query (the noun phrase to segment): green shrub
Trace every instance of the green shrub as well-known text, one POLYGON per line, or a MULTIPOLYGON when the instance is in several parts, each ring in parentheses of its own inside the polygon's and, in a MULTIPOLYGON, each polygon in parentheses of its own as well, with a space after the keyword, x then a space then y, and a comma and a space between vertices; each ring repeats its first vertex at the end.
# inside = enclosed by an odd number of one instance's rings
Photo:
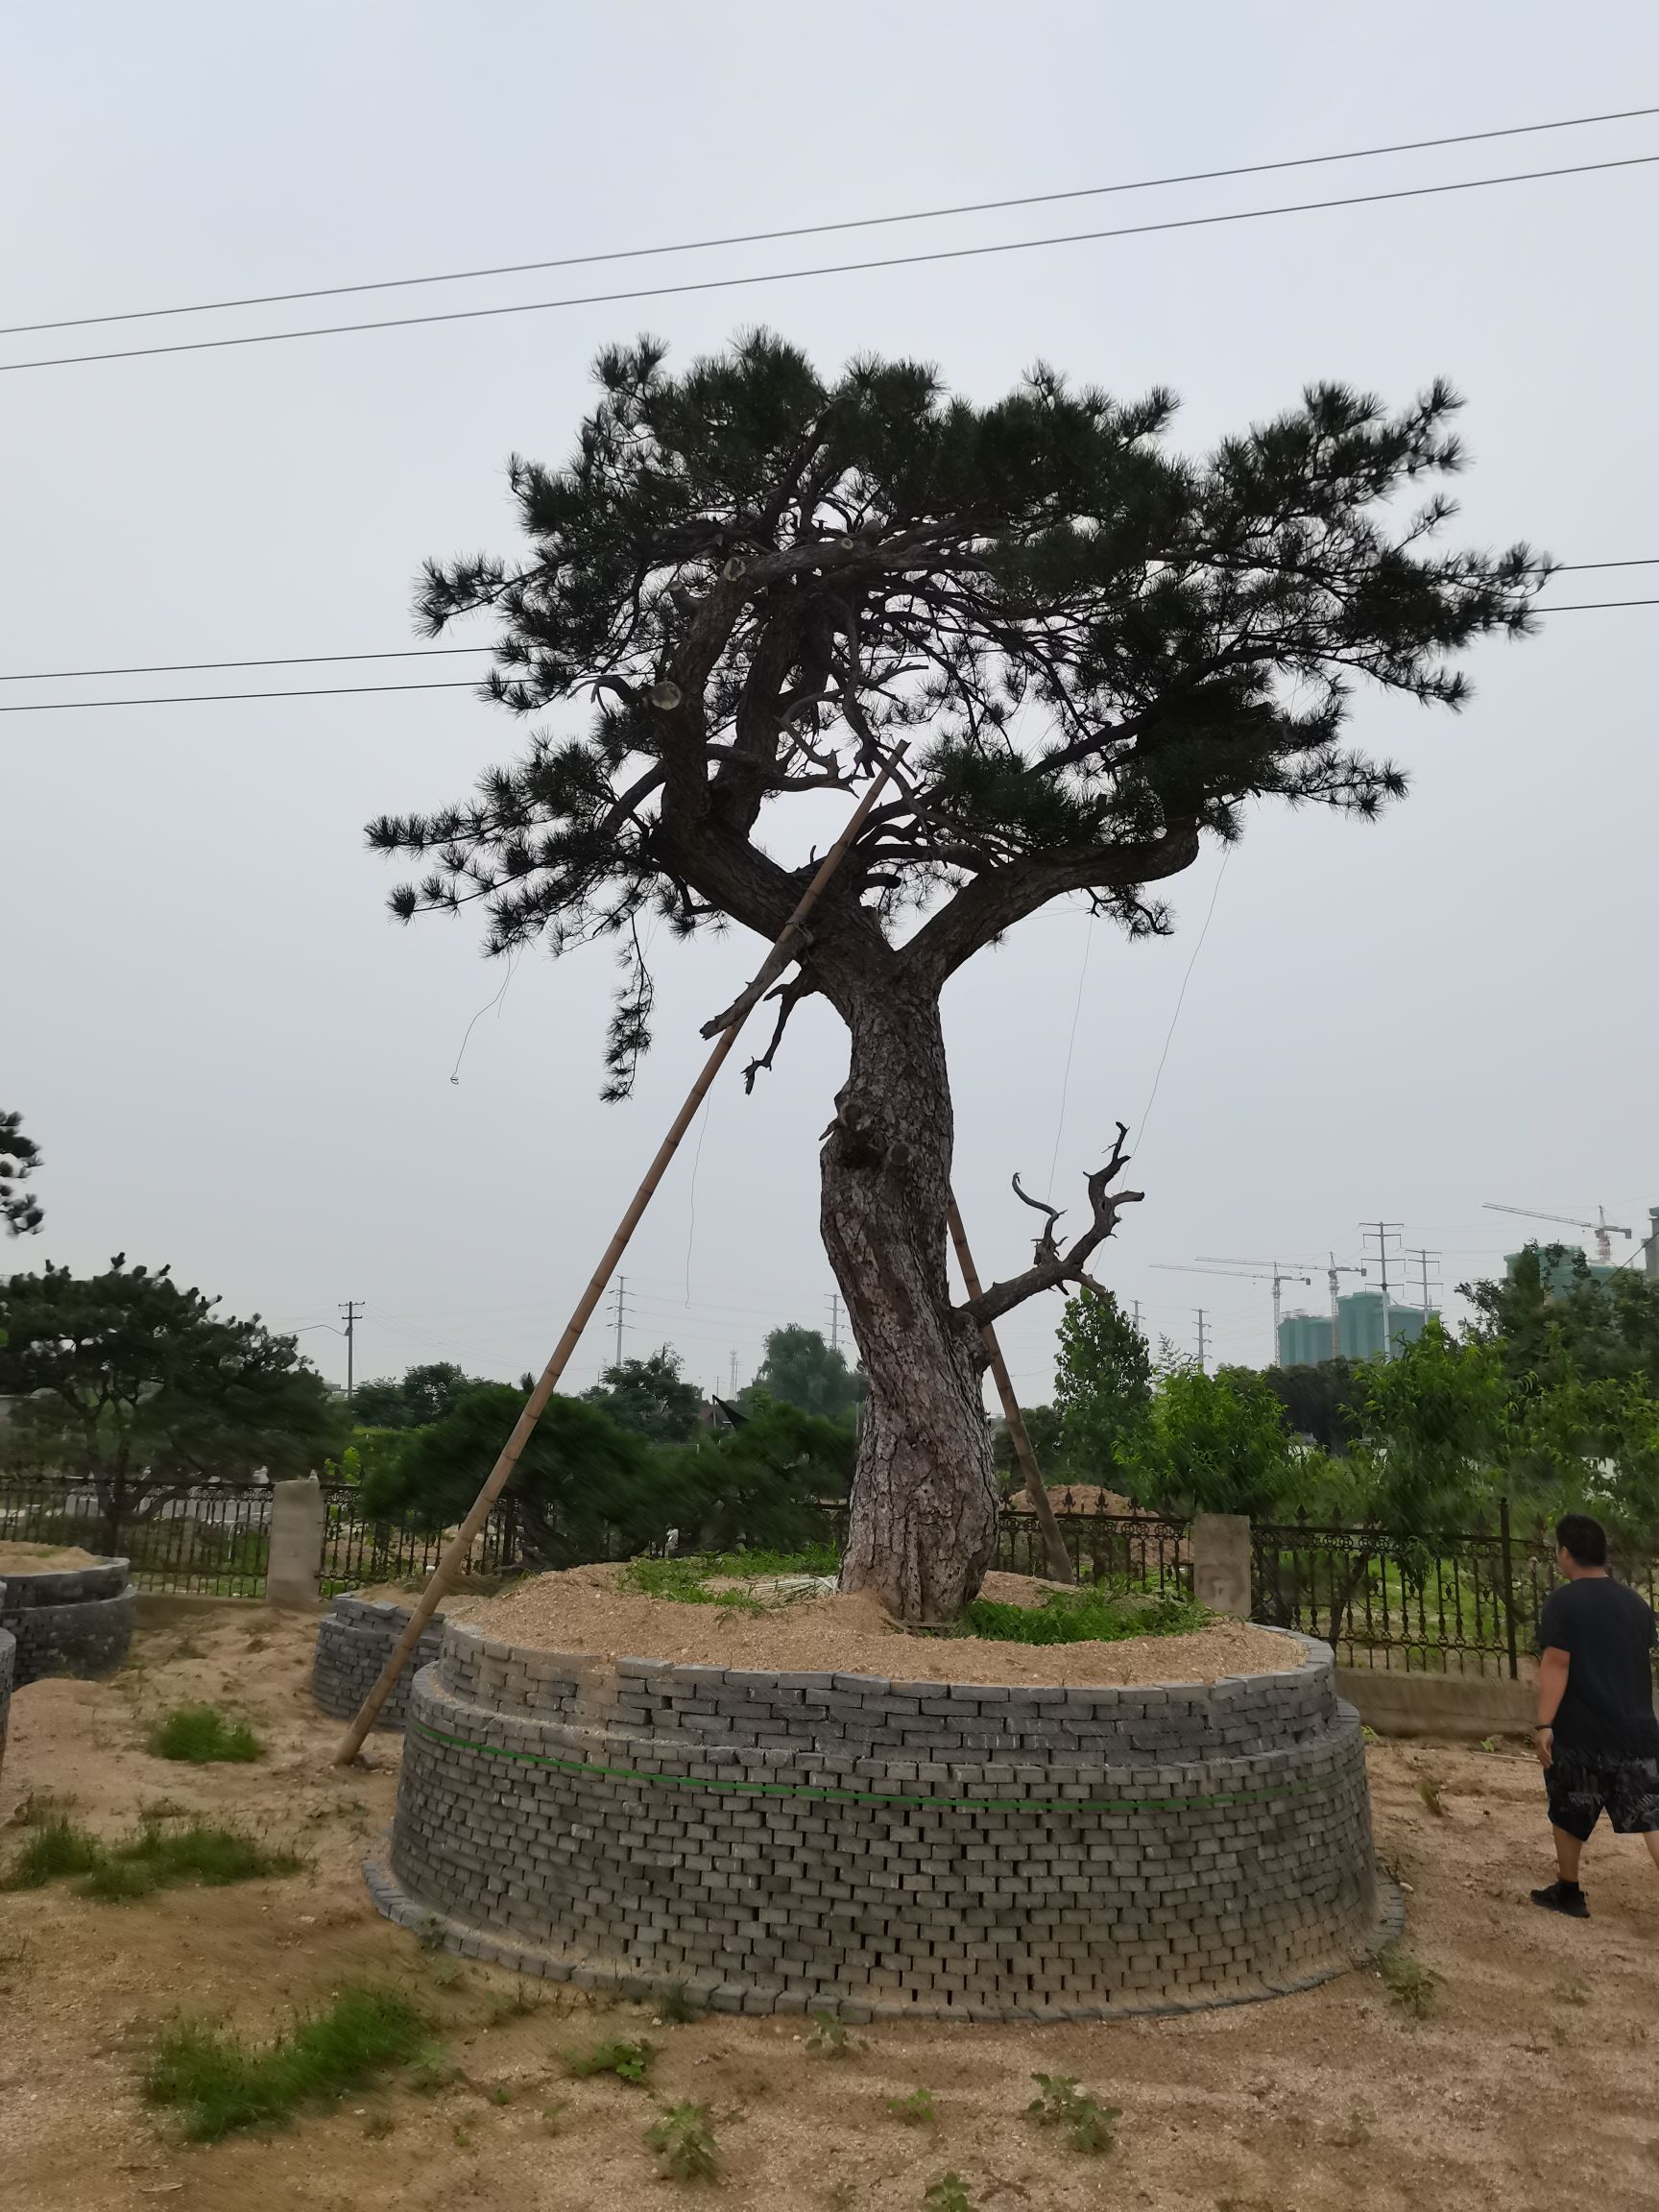
POLYGON ((928 2186, 923 2198, 924 2212, 975 2212, 961 2176, 953 2172, 947 2172, 928 2186))
POLYGON ((205 1705, 174 1710, 151 1730, 148 1740, 149 1752, 160 1758, 192 1763, 247 1763, 262 1758, 265 1748, 246 1722, 228 1720, 215 1706, 205 1705))
POLYGON ((810 2016, 814 2024, 813 2032, 807 2039, 806 2048, 809 2053, 830 2057, 842 2057, 851 2050, 851 2040, 847 2027, 839 2018, 826 2010, 816 2010, 810 2016))
POLYGON ((301 2019, 267 2045, 255 2046, 200 2020, 180 2020, 163 2033, 143 2074, 141 2087, 147 2103, 182 2111, 186 2137, 196 2141, 217 2141, 231 2131, 261 2124, 283 2124, 299 2104, 337 2097, 367 2082, 388 2067, 414 2059, 423 2048, 426 2027, 415 2007, 397 1991, 356 1985, 341 1991, 327 2010, 301 2019))
POLYGON ((568 2051, 563 2055, 566 2068, 574 2078, 583 2079, 608 2073, 626 2082, 641 2085, 646 2080, 654 2056, 654 2046, 642 2039, 637 2042, 611 2039, 597 2043, 586 2051, 568 2051))
POLYGON ((1147 1596, 1138 1591, 1101 1587, 1047 1590, 1037 1607, 1027 1607, 982 1599, 974 1599, 960 1615, 957 1632, 989 1639, 1034 1645, 1056 1645, 1089 1641, 1117 1641, 1139 1636, 1191 1633, 1208 1625, 1211 1615, 1194 1599, 1172 1594, 1147 1596))
POLYGON ((645 2132, 646 2145, 657 2154, 662 2173, 680 2181, 714 2180, 717 2176, 718 2162, 709 2108, 706 2104, 685 2101, 665 2108, 660 2118, 645 2132))
POLYGON ((793 1575, 827 1575, 835 1574, 838 1562, 832 1546, 817 1546, 792 1552, 755 1550, 725 1553, 684 1554, 663 1558, 638 1557, 622 1569, 621 1586, 647 1596, 692 1603, 709 1603, 739 1611, 757 1612, 762 1609, 757 1599, 746 1590, 713 1591, 707 1586, 711 1580, 739 1578, 752 1581, 793 1575))
POLYGON ((1121 2117, 1119 2108, 1102 2105, 1093 2095, 1080 2089, 1075 2078, 1038 2073, 1032 2076, 1042 2094, 1027 2106, 1027 2113, 1042 2124, 1065 2127, 1072 2148, 1091 2154, 1107 2152, 1115 2148, 1117 2121, 1121 2117))

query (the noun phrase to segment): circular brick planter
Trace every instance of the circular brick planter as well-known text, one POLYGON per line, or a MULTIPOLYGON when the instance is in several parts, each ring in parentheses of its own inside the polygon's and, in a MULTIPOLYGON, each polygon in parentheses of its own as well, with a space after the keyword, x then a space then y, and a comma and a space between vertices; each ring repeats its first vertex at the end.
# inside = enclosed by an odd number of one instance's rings
POLYGON ((1376 1937, 1378 1903, 1359 1719, 1336 1698, 1329 1647, 1286 1634, 1285 1671, 1203 1684, 1076 1689, 960 1685, 596 1659, 508 1647, 454 1622, 413 1689, 391 1847, 366 1869, 381 1911, 452 1947, 547 1976, 642 1994, 675 1981, 714 2009, 770 2012, 830 2008, 844 2017, 1095 2018, 1192 2008, 1304 1988, 1353 1964, 1376 1937))
POLYGON ((55 1673, 95 1678, 115 1671, 126 1659, 131 1641, 136 1594, 128 1579, 129 1560, 113 1559, 76 1569, 32 1572, 9 1569, 0 1589, 0 1625, 15 1639, 15 1688, 55 1673))
MULTIPOLYGON (((312 1697, 323 1713, 341 1719, 352 1719, 389 1659, 397 1642, 411 1619, 411 1609, 347 1594, 335 1598, 332 1611, 319 1623, 312 1677, 312 1697)), ((405 1724, 410 1688, 418 1671, 437 1659, 444 1624, 440 1619, 428 1626, 374 1722, 377 1728, 402 1728, 405 1724)))

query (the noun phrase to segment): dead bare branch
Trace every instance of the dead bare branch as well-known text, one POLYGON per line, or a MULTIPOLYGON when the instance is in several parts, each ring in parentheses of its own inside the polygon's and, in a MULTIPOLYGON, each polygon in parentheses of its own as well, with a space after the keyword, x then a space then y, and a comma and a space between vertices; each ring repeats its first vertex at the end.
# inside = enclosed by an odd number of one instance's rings
POLYGON ((772 1037, 764 1053, 747 1064, 744 1070, 745 1095, 752 1094, 757 1073, 771 1069, 791 1014, 799 1001, 812 994, 814 986, 801 974, 768 993, 768 998, 778 1000, 779 1008, 772 1037))
POLYGON ((1064 1252, 1058 1248, 1053 1227, 1061 1212, 1024 1192, 1016 1174, 1013 1187, 1022 1202, 1049 1216, 1035 1248, 1034 1263, 1021 1274, 993 1285, 978 1297, 968 1300, 956 1310, 981 1329, 1037 1293, 1070 1283, 1098 1291, 1103 1287, 1087 1273, 1085 1262, 1115 1230, 1121 1209, 1143 1199, 1144 1192, 1111 1188, 1128 1162, 1126 1124, 1118 1120, 1113 1148, 1105 1162, 1086 1178, 1091 1210, 1091 1224, 1064 1252))

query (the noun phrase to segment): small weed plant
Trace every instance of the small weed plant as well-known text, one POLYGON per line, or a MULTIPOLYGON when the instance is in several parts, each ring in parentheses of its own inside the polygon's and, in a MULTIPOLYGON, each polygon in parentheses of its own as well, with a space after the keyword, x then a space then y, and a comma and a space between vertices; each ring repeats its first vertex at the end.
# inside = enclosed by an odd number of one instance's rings
POLYGON ((1039 1605, 1026 1607, 977 1598, 962 1611, 956 1632, 994 1640, 1034 1645, 1053 1645, 1190 1633, 1205 1627, 1212 1616, 1197 1600, 1173 1594, 1149 1596, 1135 1590, 1103 1585, 1082 1589, 1058 1589, 1046 1592, 1039 1605))
POLYGON ((938 2117, 929 2089, 919 2087, 902 2097, 896 2096, 888 2099, 888 2108, 891 2114, 908 2126, 928 2126, 936 2124, 938 2117))
POLYGON ((176 1708, 151 1729, 147 1745, 153 1756, 196 1764, 253 1762, 263 1756, 265 1748, 247 1722, 229 1720, 215 1705, 176 1708))
POLYGON ((188 2140, 208 2142, 252 2126, 284 2124, 301 2105, 335 2099, 373 2080, 390 2067, 414 2059, 424 2046, 426 2028, 417 2008, 400 1992, 367 1985, 344 1988, 325 2011, 303 2017, 267 2045, 254 2045, 200 2020, 180 2020, 163 2033, 145 2070, 141 2086, 147 2103, 180 2112, 188 2140))
POLYGON ((645 2131, 646 2146, 656 2154, 662 2174, 681 2182, 712 2181, 718 2175, 718 2158, 709 2106, 685 2100, 664 2108, 659 2119, 645 2131))
POLYGON ((1038 2073, 1032 2076, 1041 2093, 1027 2107, 1027 2114, 1043 2125, 1064 2127, 1072 2149, 1091 2154, 1104 2153, 1115 2148, 1117 2124, 1121 2116, 1119 2108, 1104 2105, 1080 2086, 1074 2078, 1038 2073))
POLYGON ((639 2085, 646 2081, 654 2056, 654 2046, 645 2040, 634 2041, 608 2039, 595 2044, 585 2051, 573 2050, 564 2054, 565 2064, 573 2078, 585 2079, 609 2073, 624 2082, 639 2085))
POLYGON ((71 1810, 77 1801, 73 1793, 56 1791, 48 1790, 32 1790, 20 1801, 11 1815, 6 1825, 19 1827, 40 1826, 49 1820, 62 1817, 71 1810))
POLYGON ((1433 1777, 1424 1776, 1419 1779, 1417 1786, 1419 1797, 1431 1815, 1437 1818, 1445 1818, 1447 1815, 1438 1782, 1433 1777))
POLYGON ((853 2045, 846 2023, 828 2011, 819 2009, 810 2015, 814 2025, 812 2033, 807 2038, 805 2049, 811 2054, 833 2058, 847 2056, 853 2045))
POLYGON ((689 2024, 702 2016, 700 2008, 684 1983, 677 1982, 666 1984, 658 1998, 658 2012, 664 2024, 679 2025, 689 2024))
POLYGON ((961 2176, 951 2171, 941 2176, 926 2188, 923 2198, 924 2212, 976 2212, 961 2176))
POLYGON ((1420 2021, 1431 2017, 1437 2008, 1443 1980, 1402 1945, 1396 1941, 1385 1946, 1377 1956, 1376 1969, 1390 2001, 1409 2018, 1420 2021))

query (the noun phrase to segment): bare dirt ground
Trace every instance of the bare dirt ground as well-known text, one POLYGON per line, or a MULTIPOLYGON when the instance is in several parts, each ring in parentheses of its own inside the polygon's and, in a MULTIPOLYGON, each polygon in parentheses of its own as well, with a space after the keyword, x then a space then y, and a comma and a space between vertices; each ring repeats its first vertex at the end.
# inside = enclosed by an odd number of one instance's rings
POLYGON ((1301 1997, 1170 2021, 1064 2028, 926 2027, 855 2030, 846 2056, 809 2056, 798 2024, 712 2018, 657 2029, 646 2008, 601 2005, 432 1953, 373 1914, 357 1870, 365 1843, 391 1813, 397 1747, 380 1738, 377 1772, 342 1774, 328 1765, 339 1728, 313 1714, 306 1692, 313 1622, 221 1611, 137 1637, 132 1666, 106 1685, 45 1681, 18 1693, 0 1788, 0 1863, 28 1832, 5 1823, 32 1791, 74 1796, 73 1815, 112 1834, 156 1800, 240 1820, 311 1855, 309 1873, 216 1891, 177 1890, 126 1906, 83 1901, 63 1887, 0 1895, 0 2199, 9 2212, 565 2212, 703 2198, 740 2212, 919 2212, 926 2185, 950 2169, 990 2212, 1551 2212, 1586 2202, 1615 2212, 1658 2201, 1659 1886, 1634 1839, 1593 1842, 1585 1871, 1596 1917, 1588 1926, 1537 1913, 1525 1891, 1548 1873, 1537 1771, 1523 1750, 1380 1744, 1370 1752, 1381 1851, 1410 1887, 1408 1947, 1445 1981, 1438 2015, 1419 2025, 1402 2016, 1374 1974, 1356 1974, 1301 1997), (417 1995, 464 2077, 433 2095, 392 2082, 271 2134, 188 2148, 135 2095, 135 2074, 157 2025, 178 2010, 209 2014, 262 2036, 355 1978, 395 1984, 417 1995), (254 1767, 171 1766, 142 1750, 143 1723, 175 1705, 206 1698, 251 1719, 271 1747, 254 1767), (641 2138, 661 2098, 710 2104, 725 2175, 713 2190, 659 2181, 641 2138), (1022 2117, 1035 2071, 1069 2074, 1123 2112, 1116 2152, 1087 2158, 1022 2117), (652 2089, 565 2077, 559 2052, 604 2034, 648 2037, 661 2048, 652 2089), (938 2125, 902 2126, 887 2100, 929 2087, 938 2125))

